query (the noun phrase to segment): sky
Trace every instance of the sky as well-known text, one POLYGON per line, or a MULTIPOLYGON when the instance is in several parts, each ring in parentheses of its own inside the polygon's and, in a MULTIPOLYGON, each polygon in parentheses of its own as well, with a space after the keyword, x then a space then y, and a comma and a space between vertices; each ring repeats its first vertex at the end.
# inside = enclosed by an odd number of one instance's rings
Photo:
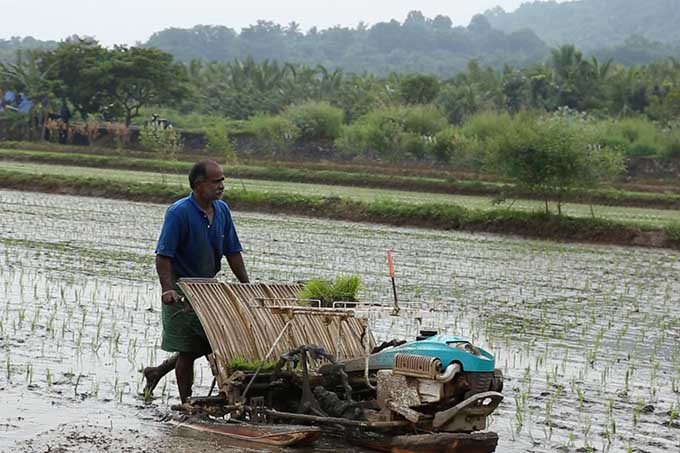
POLYGON ((144 42, 155 32, 171 27, 189 28, 197 24, 210 25, 225 25, 238 31, 260 19, 286 24, 292 21, 297 21, 305 32, 314 25, 321 29, 337 25, 354 26, 361 21, 371 24, 392 19, 403 21, 409 11, 419 9, 427 18, 440 14, 449 16, 455 25, 467 25, 474 15, 498 5, 509 11, 516 9, 524 0, 344 0, 340 1, 320 0, 159 0, 0 0, 0 39, 8 39, 13 36, 30 36, 43 40, 60 40, 73 34, 93 36, 107 46, 114 44, 134 44, 139 41, 144 42))

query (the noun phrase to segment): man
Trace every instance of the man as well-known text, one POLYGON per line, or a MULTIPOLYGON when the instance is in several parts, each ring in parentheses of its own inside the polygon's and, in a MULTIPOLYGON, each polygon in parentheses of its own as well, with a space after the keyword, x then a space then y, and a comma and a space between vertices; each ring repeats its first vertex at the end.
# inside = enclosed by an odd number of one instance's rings
POLYGON ((162 311, 163 335, 161 349, 177 353, 157 367, 145 367, 146 392, 150 393, 163 376, 174 368, 181 401, 185 404, 191 395, 194 360, 211 352, 211 348, 196 313, 185 303, 177 284, 179 278, 212 278, 220 271, 222 255, 226 257, 233 274, 244 284, 250 281, 241 255, 242 248, 233 223, 228 205, 221 199, 224 188, 224 176, 222 168, 215 161, 205 160, 195 164, 190 171, 189 180, 192 194, 176 202, 168 208, 156 250, 156 267, 162 289, 162 311))

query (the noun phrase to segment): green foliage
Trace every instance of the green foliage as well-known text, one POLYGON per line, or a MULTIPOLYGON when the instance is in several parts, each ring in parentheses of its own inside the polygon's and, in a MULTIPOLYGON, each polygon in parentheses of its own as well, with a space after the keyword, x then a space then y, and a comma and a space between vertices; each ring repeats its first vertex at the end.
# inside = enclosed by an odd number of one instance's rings
POLYGON ((673 86, 668 92, 656 94, 651 97, 650 105, 648 109, 648 112, 652 118, 665 122, 669 122, 680 118, 680 86, 673 86))
POLYGON ((581 187, 591 187, 607 177, 613 177, 620 173, 624 167, 622 156, 617 151, 596 144, 596 132, 586 125, 569 118, 555 116, 536 120, 524 118, 516 122, 514 127, 498 137, 490 157, 492 164, 501 174, 514 180, 517 185, 544 197, 547 211, 549 197, 558 197, 558 212, 561 212, 560 200, 568 191, 581 187))
POLYGON ((281 150, 287 150, 289 145, 296 141, 300 136, 300 130, 291 120, 285 117, 261 114, 250 119, 244 128, 260 140, 264 141, 281 150))
POLYGON ((255 371, 262 366, 261 370, 266 371, 273 370, 278 362, 274 361, 266 361, 266 362, 255 360, 250 360, 242 358, 235 358, 228 362, 227 367, 232 371, 255 371))
POLYGON ((288 107, 283 116, 288 119, 300 132, 300 138, 311 140, 324 139, 331 140, 335 140, 340 134, 344 114, 342 110, 325 102, 310 101, 301 104, 288 107))
POLYGON ((661 148, 663 138, 658 126, 650 121, 642 117, 631 117, 618 120, 609 120, 597 123, 597 127, 601 130, 600 135, 600 143, 606 146, 619 148, 623 151, 625 155, 631 157, 652 156, 657 155, 661 148))
POLYGON ((137 47, 115 46, 111 49, 103 48, 95 39, 75 39, 62 42, 53 50, 42 52, 40 60, 41 68, 53 82, 55 93, 64 101, 68 101, 84 119, 90 114, 118 115, 123 117, 126 126, 130 125, 133 118, 138 116, 141 107, 152 104, 162 104, 171 105, 180 101, 188 93, 185 85, 186 77, 183 67, 173 62, 172 55, 157 49, 137 47))
POLYGON ((486 17, 494 28, 508 32, 531 28, 544 42, 557 43, 572 42, 589 50, 612 46, 621 42, 628 37, 631 30, 645 30, 645 36, 655 41, 670 42, 680 41, 680 33, 677 26, 676 18, 677 4, 667 0, 648 0, 642 3, 637 0, 601 0, 597 1, 545 2, 526 2, 513 12, 506 12, 499 8, 487 12, 486 17))
POLYGON ((437 96, 439 91, 439 79, 431 75, 414 74, 412 75, 404 76, 400 82, 399 87, 399 93, 402 100, 407 104, 427 104, 432 103, 437 96))
POLYGON ((228 128, 224 123, 220 125, 213 126, 205 129, 205 136, 207 143, 207 150, 214 152, 218 152, 228 161, 234 161, 236 157, 234 145, 230 139, 228 128))
MULTIPOLYGON (((453 177, 443 178, 395 175, 390 172, 382 174, 378 169, 331 164, 329 167, 299 167, 299 163, 293 168, 278 165, 272 166, 234 165, 229 168, 230 177, 247 179, 356 186, 438 193, 485 195, 495 196, 512 190, 512 186, 490 182, 457 180, 453 177)), ((147 171, 161 171, 165 173, 187 174, 194 161, 178 161, 133 157, 122 155, 108 155, 97 153, 87 154, 71 152, 56 152, 27 150, 21 149, 26 144, 3 142, 3 146, 10 149, 0 149, 0 159, 72 166, 147 171)), ((604 187, 600 190, 592 189, 574 190, 572 196, 581 202, 589 200, 598 204, 623 205, 644 205, 650 207, 668 208, 680 204, 680 196, 666 193, 644 192, 629 192, 604 187)), ((466 152, 463 159, 469 159, 466 152)))
POLYGON ((674 222, 667 225, 664 230, 665 230, 666 238, 670 241, 680 244, 680 222, 674 222))
POLYGON ((410 73, 423 72, 448 76, 464 68, 472 55, 496 62, 509 59, 521 63, 542 57, 548 49, 532 32, 506 34, 472 22, 469 27, 454 27, 451 20, 443 16, 432 19, 426 18, 418 11, 411 11, 403 24, 396 21, 379 22, 368 28, 362 25, 354 28, 336 26, 320 32, 315 28, 307 33, 268 21, 260 21, 238 32, 223 26, 197 26, 190 29, 171 28, 154 34, 145 45, 170 52, 183 61, 200 60, 227 62, 251 57, 258 62, 277 60, 312 66, 321 65, 327 68, 343 68, 354 73, 368 72, 386 74, 393 72, 410 73))
MULTIPOLYGON (((659 233, 658 229, 640 225, 634 222, 619 222, 601 219, 556 216, 543 213, 518 211, 511 209, 477 210, 449 204, 428 204, 422 205, 390 201, 381 201, 369 203, 333 197, 306 196, 293 194, 232 190, 224 194, 232 206, 266 209, 269 213, 274 208, 281 212, 305 213, 309 215, 347 220, 379 222, 389 224, 426 226, 435 228, 492 231, 501 233, 524 234, 528 236, 577 240, 589 240, 630 245, 631 238, 639 237, 640 230, 659 233)), ((74 176, 42 174, 40 178, 36 178, 36 174, 10 171, 0 169, 0 186, 9 188, 53 191, 57 189, 66 190, 73 194, 102 196, 157 202, 169 202, 184 196, 186 188, 146 182, 142 183, 85 176, 74 176)))
POLYGON ((661 153, 659 157, 663 159, 676 159, 680 158, 680 130, 676 129, 671 129, 666 132, 665 137, 665 143, 661 153))
POLYGON ((429 153, 434 143, 434 138, 437 133, 446 127, 447 123, 443 115, 435 108, 431 106, 396 106, 378 109, 368 113, 348 127, 344 128, 336 144, 342 152, 351 155, 365 154, 369 155, 374 154, 382 158, 393 160, 404 158, 422 158, 429 153))
POLYGON ((141 145, 147 149, 157 152, 161 159, 166 158, 172 160, 176 160, 177 154, 183 150, 183 141, 181 133, 178 129, 170 128, 166 129, 150 127, 146 127, 140 130, 140 135, 139 140, 141 145))
POLYGON ((332 307, 334 302, 342 301, 343 302, 357 302, 356 298, 360 285, 360 278, 356 275, 340 276, 332 283, 329 281, 321 279, 313 279, 307 282, 298 296, 300 300, 306 301, 319 300, 322 307, 332 307))
POLYGON ((507 112, 501 112, 483 111, 475 114, 468 119, 461 128, 463 134, 468 137, 473 137, 485 143, 491 141, 504 134, 509 130, 516 127, 517 123, 515 118, 507 112))
POLYGON ((232 133, 244 132, 245 121, 230 119, 220 115, 212 114, 203 114, 196 111, 192 111, 186 113, 179 110, 167 107, 151 106, 141 107, 139 116, 133 119, 132 124, 142 126, 151 119, 153 114, 157 114, 161 118, 169 120, 175 128, 185 131, 199 133, 211 128, 224 128, 228 133, 232 133))
POLYGON ((435 135, 435 139, 431 149, 432 154, 435 159, 442 162, 453 163, 458 167, 462 168, 466 166, 464 162, 466 159, 467 150, 470 145, 470 141, 465 137, 459 129, 452 127, 448 127, 440 131, 435 135))

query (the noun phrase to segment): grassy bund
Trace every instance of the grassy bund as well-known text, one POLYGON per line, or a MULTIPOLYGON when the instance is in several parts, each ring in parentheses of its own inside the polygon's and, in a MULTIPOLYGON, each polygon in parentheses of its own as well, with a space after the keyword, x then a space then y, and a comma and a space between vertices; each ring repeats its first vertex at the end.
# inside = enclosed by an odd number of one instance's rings
MULTIPOLYGON (((281 213, 348 221, 378 223, 397 226, 412 226, 438 229, 489 232, 545 239, 656 247, 680 248, 680 226, 672 225, 664 228, 642 227, 604 219, 567 217, 533 212, 521 212, 508 209, 479 210, 448 204, 416 204, 392 201, 357 201, 346 198, 236 190, 225 191, 224 197, 235 210, 281 213)), ((105 178, 46 175, 0 170, 0 187, 10 189, 165 203, 171 202, 187 194, 185 188, 163 184, 117 181, 105 178)))
MULTIPOLYGON (((432 177, 395 175, 363 171, 330 170, 303 168, 290 168, 281 166, 229 165, 229 177, 237 178, 374 188, 391 189, 435 193, 488 196, 494 197, 504 195, 510 198, 537 199, 534 195, 519 191, 511 185, 491 182, 458 180, 432 177)), ((70 165, 84 167, 147 171, 182 174, 187 174, 193 162, 178 160, 165 160, 115 155, 11 149, 0 149, 0 160, 49 164, 70 165)), ((583 191, 574 191, 563 198, 563 202, 662 209, 680 209, 680 195, 656 192, 637 192, 608 188, 583 191)))

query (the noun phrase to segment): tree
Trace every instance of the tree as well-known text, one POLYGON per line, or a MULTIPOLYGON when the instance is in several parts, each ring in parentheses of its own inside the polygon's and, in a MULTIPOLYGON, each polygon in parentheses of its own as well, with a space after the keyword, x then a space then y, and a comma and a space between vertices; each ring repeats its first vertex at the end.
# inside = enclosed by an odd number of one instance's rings
POLYGON ((139 109, 145 105, 171 104, 180 101, 187 93, 184 82, 186 77, 183 67, 173 62, 172 55, 159 50, 134 47, 117 46, 109 52, 108 57, 102 64, 102 72, 105 78, 105 95, 112 102, 114 110, 121 111, 125 119, 125 124, 129 125, 134 117, 139 116, 139 109))
POLYGON ((101 111, 106 104, 103 68, 102 62, 107 59, 107 50, 92 38, 74 38, 60 43, 56 49, 44 53, 41 64, 47 75, 54 83, 54 93, 64 103, 69 102, 84 120, 90 114, 101 111))
POLYGON ((430 103, 437 97, 439 90, 439 80, 436 76, 417 74, 403 77, 400 81, 399 86, 400 97, 408 104, 426 104, 430 103))
POLYGON ((527 118, 516 119, 516 126, 508 130, 498 139, 490 156, 490 163, 500 174, 512 179, 520 187, 539 196, 544 200, 546 214, 549 213, 549 200, 556 197, 558 214, 561 214, 561 201, 568 192, 577 188, 591 188, 605 178, 615 176, 624 170, 623 156, 617 151, 596 145, 596 141, 586 128, 567 118, 554 117, 547 119, 534 120, 527 118))

